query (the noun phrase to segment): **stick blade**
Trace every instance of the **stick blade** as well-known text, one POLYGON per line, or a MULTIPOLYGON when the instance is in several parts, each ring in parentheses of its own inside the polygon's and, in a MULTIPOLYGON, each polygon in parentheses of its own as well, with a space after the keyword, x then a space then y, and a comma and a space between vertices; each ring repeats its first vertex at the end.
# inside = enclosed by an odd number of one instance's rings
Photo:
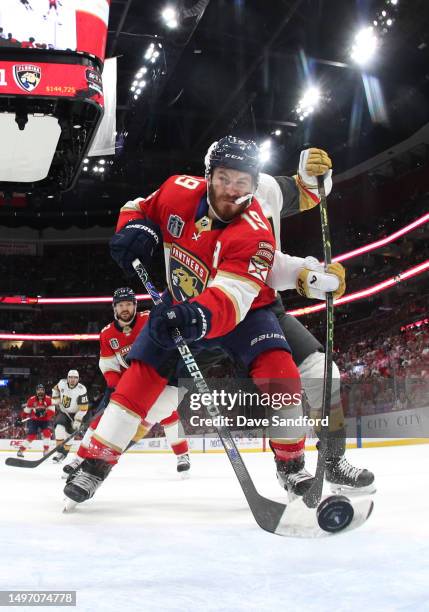
POLYGON ((317 510, 308 508, 300 497, 288 505, 274 533, 284 537, 307 538, 321 538, 351 531, 363 525, 371 515, 374 505, 372 500, 363 499, 354 501, 349 500, 354 512, 353 518, 350 524, 344 529, 335 533, 331 533, 323 530, 319 525, 317 517, 317 510))
POLYGON ((33 468, 39 466, 45 458, 44 456, 42 459, 36 460, 29 460, 23 459, 16 457, 10 457, 5 460, 5 464, 11 466, 16 467, 33 468))

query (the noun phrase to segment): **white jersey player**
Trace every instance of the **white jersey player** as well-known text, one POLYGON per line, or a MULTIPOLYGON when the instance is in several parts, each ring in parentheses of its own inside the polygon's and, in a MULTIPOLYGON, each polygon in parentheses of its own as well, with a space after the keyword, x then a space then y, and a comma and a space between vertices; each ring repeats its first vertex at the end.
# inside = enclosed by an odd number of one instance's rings
MULTIPOLYGON (((268 278, 268 284, 276 290, 296 289, 300 294, 310 298, 324 299, 327 291, 333 291, 335 299, 343 295, 345 288, 345 272, 341 264, 332 264, 329 269, 334 274, 325 274, 323 265, 312 257, 293 257, 281 252, 280 228, 282 219, 310 209, 319 204, 320 200, 318 193, 317 176, 324 175, 325 192, 328 196, 332 188, 332 163, 327 153, 321 149, 311 148, 301 152, 298 173, 292 177, 281 176, 275 177, 261 173, 259 183, 255 195, 265 214, 272 224, 277 245, 272 269, 268 278)), ((330 431, 328 435, 328 451, 326 465, 326 477, 334 492, 349 491, 375 492, 373 473, 368 470, 354 467, 345 459, 345 427, 344 416, 340 395, 340 372, 334 361, 333 366, 332 399, 330 417, 330 431)), ((300 371, 302 384, 313 415, 320 413, 322 405, 324 370, 324 354, 322 345, 297 319, 285 313, 279 297, 275 310, 283 332, 291 348, 293 357, 300 371)), ((283 485, 281 466, 278 466, 278 480, 283 485)))
MULTIPOLYGON (((52 399, 57 411, 55 421, 55 437, 57 446, 61 445, 65 438, 80 428, 82 421, 88 410, 88 396, 86 387, 79 382, 79 374, 77 370, 73 369, 68 372, 66 379, 61 379, 54 387, 52 391, 52 399)), ((71 445, 65 445, 64 449, 60 449, 54 457, 52 461, 59 463, 63 461, 69 452, 71 445)))

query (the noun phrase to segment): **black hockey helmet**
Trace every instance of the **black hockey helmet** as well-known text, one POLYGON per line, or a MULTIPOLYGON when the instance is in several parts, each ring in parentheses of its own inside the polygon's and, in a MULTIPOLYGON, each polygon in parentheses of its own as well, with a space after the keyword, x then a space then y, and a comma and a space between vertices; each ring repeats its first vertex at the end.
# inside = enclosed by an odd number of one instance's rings
POLYGON ((131 288, 127 287, 122 287, 117 289, 116 289, 113 295, 113 306, 122 301, 130 301, 136 304, 137 300, 135 293, 131 288))
POLYGON ((207 179, 210 176, 214 168, 221 166, 237 170, 248 173, 253 176, 257 185, 260 169, 261 169, 260 154, 259 148, 255 142, 251 140, 243 140, 230 135, 222 138, 210 146, 205 157, 205 175, 207 179))

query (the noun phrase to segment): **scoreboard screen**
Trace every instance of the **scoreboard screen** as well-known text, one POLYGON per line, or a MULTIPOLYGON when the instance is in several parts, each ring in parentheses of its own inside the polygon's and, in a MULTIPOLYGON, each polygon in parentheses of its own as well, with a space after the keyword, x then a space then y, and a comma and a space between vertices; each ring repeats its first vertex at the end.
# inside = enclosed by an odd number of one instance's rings
POLYGON ((94 55, 102 61, 104 60, 110 4, 110 0, 0 0, 0 47, 13 47, 79 51, 94 55))

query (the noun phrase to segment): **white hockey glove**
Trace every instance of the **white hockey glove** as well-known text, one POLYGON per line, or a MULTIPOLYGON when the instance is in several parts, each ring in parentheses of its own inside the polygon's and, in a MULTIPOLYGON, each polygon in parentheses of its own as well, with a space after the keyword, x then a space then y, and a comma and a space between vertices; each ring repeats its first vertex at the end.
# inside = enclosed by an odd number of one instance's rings
POLYGON ((268 276, 267 283, 269 286, 276 290, 282 291, 296 288, 300 294, 310 298, 321 299, 325 299, 327 291, 334 291, 334 299, 342 296, 345 290, 345 270, 341 264, 332 264, 329 268, 329 273, 325 273, 323 264, 313 257, 309 257, 303 258, 290 256, 281 252, 276 250, 272 268, 268 276), (318 279, 309 278, 309 272, 318 279))
POLYGON ((324 182, 326 195, 329 195, 332 189, 332 162, 329 156, 324 150, 316 148, 311 148, 301 151, 298 172, 298 176, 303 186, 318 196, 317 183, 317 176, 325 175, 324 182))
POLYGON ((79 430, 82 424, 83 417, 84 415, 78 413, 74 418, 73 423, 72 421, 72 426, 75 431, 79 430))
POLYGON ((343 295, 346 287, 345 280, 345 268, 339 263, 333 263, 328 266, 328 272, 324 272, 322 265, 315 259, 316 263, 309 261, 315 258, 308 257, 304 260, 307 265, 299 271, 296 282, 296 288, 298 293, 303 296, 308 298, 324 300, 327 292, 333 292, 334 299, 337 299, 343 295))

